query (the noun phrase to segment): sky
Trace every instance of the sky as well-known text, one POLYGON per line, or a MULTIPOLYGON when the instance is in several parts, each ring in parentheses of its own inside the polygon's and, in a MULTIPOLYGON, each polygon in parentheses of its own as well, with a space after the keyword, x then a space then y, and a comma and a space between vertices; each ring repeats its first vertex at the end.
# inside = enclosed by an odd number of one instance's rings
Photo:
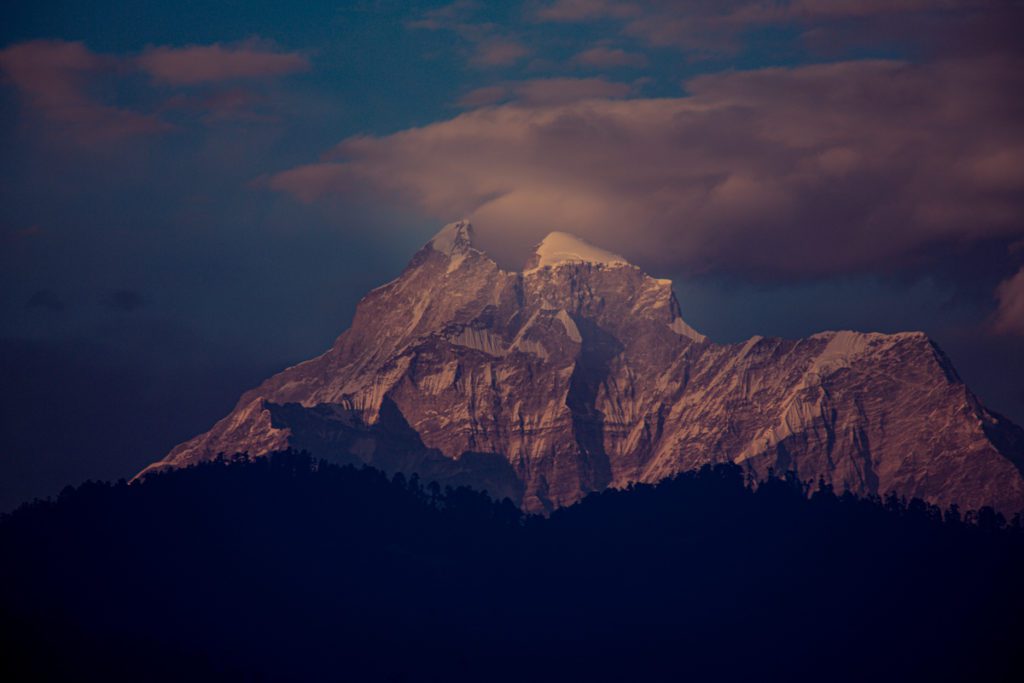
POLYGON ((989 407, 1024 425, 1024 114, 1024 4, 1016 0, 863 0, 620 2, 597 0, 425 3, 374 1, 327 3, 7 0, 0 18, 0 511, 87 479, 126 478, 228 412, 241 393, 275 371, 322 352, 348 325, 358 299, 393 276, 442 224, 465 217, 472 219, 482 246, 505 266, 517 269, 546 232, 563 229, 623 255, 655 276, 673 278, 684 318, 716 342, 736 342, 756 334, 796 337, 827 329, 924 330, 949 354, 964 379, 989 407))

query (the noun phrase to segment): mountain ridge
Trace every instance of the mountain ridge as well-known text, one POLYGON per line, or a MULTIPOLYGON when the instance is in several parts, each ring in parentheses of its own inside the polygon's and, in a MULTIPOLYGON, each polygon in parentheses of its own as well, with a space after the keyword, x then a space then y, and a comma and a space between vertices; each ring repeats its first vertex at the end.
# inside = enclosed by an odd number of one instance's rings
POLYGON ((472 224, 463 220, 446 226, 415 255, 399 277, 369 292, 359 304, 352 324, 324 354, 282 371, 242 396, 234 411, 208 431, 182 444, 140 474, 243 450, 255 455, 300 446, 319 456, 476 485, 511 498, 528 511, 548 511, 575 502, 588 492, 639 482, 652 482, 705 464, 736 462, 758 479, 783 469, 862 494, 896 493, 942 505, 992 506, 1010 513, 1024 508, 1024 431, 984 407, 965 386, 944 353, 921 331, 890 334, 832 331, 793 341, 757 336, 738 344, 715 344, 686 324, 669 280, 652 278, 623 258, 564 233, 553 233, 540 244, 522 272, 505 271, 475 246, 472 224))

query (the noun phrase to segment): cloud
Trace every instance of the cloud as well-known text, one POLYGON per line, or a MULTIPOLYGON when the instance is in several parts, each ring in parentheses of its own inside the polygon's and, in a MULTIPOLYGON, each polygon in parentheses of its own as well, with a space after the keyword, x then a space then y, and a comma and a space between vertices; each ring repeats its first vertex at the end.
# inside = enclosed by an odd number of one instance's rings
POLYGON ((995 317, 994 330, 1000 333, 1017 335, 1024 337, 1024 268, 1021 268, 1015 275, 1001 283, 996 291, 998 306, 995 317))
POLYGON ((163 105, 164 110, 174 110, 198 115, 203 122, 209 125, 227 122, 270 123, 278 121, 278 117, 271 113, 273 101, 269 98, 247 89, 238 87, 226 87, 198 93, 183 93, 174 95, 166 100, 163 105))
POLYGON ((479 67, 491 67, 510 66, 520 61, 531 53, 530 49, 519 41, 501 37, 481 39, 475 46, 473 53, 470 58, 470 63, 479 67))
POLYGON ((55 313, 64 311, 66 307, 64 302, 54 291, 47 289, 42 289, 34 292, 25 304, 25 308, 30 310, 34 309, 39 310, 44 310, 55 313))
POLYGON ((734 4, 725 15, 736 21, 761 22, 766 23, 791 19, 811 19, 825 17, 853 18, 860 17, 871 17, 934 11, 951 11, 978 8, 989 8, 998 6, 999 2, 992 0, 792 0, 774 3, 754 2, 745 0, 734 4))
POLYGON ((536 17, 542 21, 563 22, 574 22, 613 18, 626 18, 635 16, 643 11, 639 4, 612 0, 557 0, 557 1, 539 8, 536 12, 536 17))
POLYGON ((491 22, 473 20, 473 16, 480 10, 480 4, 476 2, 457 0, 458 1, 422 13, 415 19, 406 22, 405 26, 412 30, 451 31, 457 35, 471 47, 466 54, 469 64, 477 68, 488 68, 512 66, 534 52, 518 38, 500 33, 498 25, 491 22))
POLYGON ((684 3, 676 0, 648 0, 644 2, 617 2, 613 0, 557 0, 537 8, 534 17, 542 21, 561 22, 583 22, 607 19, 618 19, 650 25, 656 20, 666 24, 674 24, 683 20, 715 22, 722 24, 761 24, 841 18, 890 17, 894 15, 930 12, 947 12, 1000 7, 1000 0, 782 0, 775 2, 764 2, 757 0, 698 0, 684 3))
POLYGON ((54 40, 39 40, 14 44, 0 51, 0 75, 20 93, 29 111, 40 120, 80 144, 98 146, 112 141, 167 132, 176 128, 160 116, 170 110, 197 112, 205 122, 228 120, 266 120, 270 117, 253 109, 260 99, 255 94, 236 87, 211 88, 223 82, 244 79, 265 79, 310 69, 309 60, 297 53, 279 53, 257 39, 231 46, 150 47, 140 55, 115 55, 95 53, 83 43, 54 40), (202 87, 200 95, 177 92, 169 97, 152 113, 104 101, 100 93, 108 94, 141 70, 157 83, 179 89, 202 87))
POLYGON ((134 290, 129 290, 123 289, 111 292, 104 297, 102 302, 104 306, 112 310, 123 312, 132 312, 139 309, 145 304, 145 300, 140 293, 134 290))
POLYGON ((573 57, 572 62, 579 66, 598 68, 635 67, 647 66, 648 60, 643 54, 628 52, 621 49, 598 46, 581 52, 573 57))
POLYGON ((940 51, 989 51, 994 36, 1002 46, 1020 42, 1011 26, 1019 26, 1023 10, 1018 4, 993 0, 783 0, 775 3, 756 0, 695 0, 691 2, 652 0, 641 3, 621 3, 603 0, 558 0, 538 8, 533 14, 536 20, 544 22, 587 22, 610 20, 619 22, 622 34, 657 47, 672 47, 686 51, 697 57, 739 53, 744 47, 744 40, 751 31, 782 26, 793 27, 804 44, 819 51, 834 52, 839 48, 897 44, 929 45, 940 51))
POLYGON ((458 101, 458 105, 462 107, 469 108, 491 105, 510 100, 514 97, 514 93, 510 84, 487 86, 473 89, 461 97, 458 101))
POLYGON ((563 104, 592 98, 619 98, 628 96, 634 88, 628 84, 611 82, 601 78, 546 78, 504 83, 472 90, 459 100, 459 104, 464 107, 473 107, 490 105, 513 100, 520 103, 531 105, 540 105, 563 104))
POLYGON ((96 54, 79 42, 51 41, 40 40, 14 44, 0 51, 0 71, 21 93, 30 107, 49 123, 57 125, 79 142, 89 144, 106 142, 112 140, 167 131, 171 126, 153 116, 129 109, 105 104, 89 91, 92 80, 105 73, 114 73, 118 67, 118 61, 112 57, 96 54))
POLYGON ((210 45, 191 45, 183 47, 149 47, 138 58, 138 66, 158 83, 175 85, 196 85, 242 79, 269 78, 305 71, 310 68, 310 62, 304 55, 293 52, 281 52, 266 44, 253 40, 236 45, 225 45, 218 43, 210 45))
POLYGON ((473 110, 449 120, 380 137, 362 136, 344 140, 319 163, 288 170, 267 179, 267 185, 307 201, 335 193, 402 203, 440 220, 470 214, 488 238, 514 248, 556 228, 573 231, 611 249, 662 268, 783 278, 828 276, 840 273, 874 272, 918 259, 939 248, 1024 237, 1024 178, 1014 171, 1024 159, 1024 129, 1021 124, 1024 72, 1018 60, 970 59, 917 65, 894 61, 862 61, 706 75, 685 83, 688 97, 626 100, 591 99, 556 105, 518 103, 473 110))
POLYGON ((480 3, 473 0, 454 0, 453 2, 422 12, 417 20, 412 20, 409 24, 423 24, 425 28, 436 28, 449 25, 455 22, 464 21, 480 9, 480 3))
POLYGON ((27 227, 3 230, 4 241, 11 243, 19 243, 31 240, 37 239, 42 236, 45 232, 38 224, 32 224, 27 227))

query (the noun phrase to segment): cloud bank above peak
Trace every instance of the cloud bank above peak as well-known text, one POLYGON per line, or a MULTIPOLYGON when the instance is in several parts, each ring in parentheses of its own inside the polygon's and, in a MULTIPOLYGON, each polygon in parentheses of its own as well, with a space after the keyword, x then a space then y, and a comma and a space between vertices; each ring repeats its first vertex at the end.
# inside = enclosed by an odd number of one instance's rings
POLYGON ((1019 239, 1024 233, 1019 217, 1024 211, 1024 97, 1024 70, 1014 58, 964 58, 920 64, 891 60, 869 60, 715 73, 686 81, 687 96, 652 99, 589 99, 559 104, 527 100, 471 111, 444 121, 383 136, 348 137, 319 162, 276 173, 266 184, 306 202, 335 194, 395 201, 438 219, 467 214, 497 248, 532 243, 552 229, 566 230, 645 262, 690 273, 729 272, 780 278, 802 278, 877 271, 907 262, 944 245, 1019 239))

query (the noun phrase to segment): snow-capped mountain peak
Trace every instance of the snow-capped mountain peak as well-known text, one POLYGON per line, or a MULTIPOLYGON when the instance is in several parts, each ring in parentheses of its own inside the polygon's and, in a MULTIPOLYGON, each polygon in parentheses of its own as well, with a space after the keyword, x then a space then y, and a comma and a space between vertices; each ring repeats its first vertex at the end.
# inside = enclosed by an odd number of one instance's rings
POLYGON ((474 231, 472 224, 466 218, 446 225, 429 241, 430 246, 435 250, 450 256, 457 253, 463 252, 473 247, 474 231))
POLYGON ((620 255, 592 245, 580 238, 566 232, 554 231, 549 234, 537 245, 533 256, 527 266, 527 270, 546 267, 552 267, 567 263, 588 263, 606 265, 629 265, 628 261, 620 255))

